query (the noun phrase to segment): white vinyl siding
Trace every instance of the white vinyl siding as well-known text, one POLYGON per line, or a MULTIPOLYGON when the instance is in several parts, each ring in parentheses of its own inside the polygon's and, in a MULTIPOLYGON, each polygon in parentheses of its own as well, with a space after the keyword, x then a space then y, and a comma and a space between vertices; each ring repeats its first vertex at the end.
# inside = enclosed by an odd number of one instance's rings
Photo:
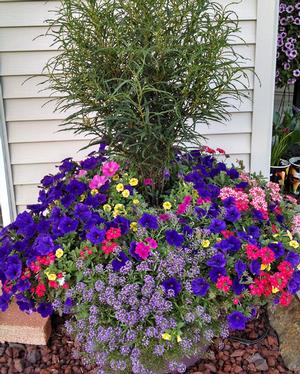
MULTIPOLYGON (((81 158, 90 151, 78 152, 88 141, 82 136, 75 136, 70 132, 56 132, 66 113, 53 113, 54 103, 48 103, 50 91, 40 91, 44 87, 36 85, 42 81, 41 72, 46 62, 57 52, 51 44, 51 37, 36 37, 46 33, 44 21, 52 16, 49 11, 60 5, 58 1, 0 1, 0 75, 2 83, 8 138, 17 206, 19 211, 25 208, 26 204, 35 202, 37 197, 37 186, 41 178, 49 172, 55 172, 55 164, 65 157, 72 156, 76 159, 81 158), (34 78, 27 80, 32 74, 34 78)), ((232 108, 232 118, 228 123, 220 124, 212 123, 209 127, 202 125, 198 127, 200 132, 208 139, 207 144, 213 147, 223 148, 229 152, 232 160, 242 159, 248 171, 251 166, 251 146, 252 136, 254 75, 250 73, 250 99, 245 100, 236 109, 232 108)), ((241 32, 240 36, 245 40, 246 45, 238 44, 234 45, 235 49, 246 58, 242 66, 255 68, 257 13, 257 3, 270 0, 242 0, 239 4, 232 4, 232 8, 237 14, 240 21, 241 32)), ((218 0, 223 4, 230 4, 232 0, 218 0)))

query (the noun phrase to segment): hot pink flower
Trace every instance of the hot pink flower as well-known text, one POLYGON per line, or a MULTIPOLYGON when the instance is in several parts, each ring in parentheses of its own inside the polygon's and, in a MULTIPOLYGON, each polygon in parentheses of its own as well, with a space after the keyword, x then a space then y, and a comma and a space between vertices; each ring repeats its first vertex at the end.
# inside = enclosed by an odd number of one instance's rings
POLYGON ((144 240, 148 243, 148 244, 151 249, 156 249, 158 245, 156 240, 152 238, 149 237, 144 240))
POLYGON ((256 246, 252 244, 247 244, 246 247, 246 254, 249 259, 253 260, 258 259, 260 255, 259 248, 256 246))
POLYGON ((275 257, 274 252, 269 248, 267 247, 265 247, 259 250, 259 256, 260 256, 262 260, 262 264, 267 265, 272 263, 273 261, 274 263, 275 257))
POLYGON ((112 227, 108 229, 106 233, 106 239, 110 240, 112 239, 116 239, 120 237, 121 235, 121 230, 120 228, 116 228, 112 227))
POLYGON ((95 189, 99 188, 105 184, 107 180, 107 177, 103 176, 95 175, 91 181, 90 181, 89 185, 90 189, 95 189))
POLYGON ((150 251, 150 246, 145 245, 145 244, 141 242, 136 244, 135 253, 139 255, 143 260, 147 259, 149 255, 151 250, 150 251))
POLYGON ((144 184, 145 186, 149 185, 153 185, 153 180, 151 178, 148 178, 144 179, 144 184))
POLYGON ((80 178, 86 175, 87 173, 87 171, 83 169, 79 170, 79 171, 76 177, 79 178, 80 178))
POLYGON ((205 203, 209 203, 211 200, 209 198, 205 198, 199 197, 196 202, 197 205, 201 205, 205 203))
POLYGON ((109 162, 105 162, 102 167, 102 172, 104 176, 108 177, 112 177, 118 170, 120 166, 119 164, 113 161, 107 161, 109 162))
POLYGON ((162 214, 161 215, 160 213, 159 218, 161 221, 166 221, 170 219, 170 215, 166 213, 162 214))
POLYGON ((282 293, 279 300, 280 305, 284 306, 288 306, 291 303, 292 299, 292 295, 290 293, 286 292, 282 292, 282 293))
POLYGON ((230 289, 231 284, 232 286, 232 280, 227 276, 220 276, 217 281, 216 286, 219 289, 227 293, 230 289))

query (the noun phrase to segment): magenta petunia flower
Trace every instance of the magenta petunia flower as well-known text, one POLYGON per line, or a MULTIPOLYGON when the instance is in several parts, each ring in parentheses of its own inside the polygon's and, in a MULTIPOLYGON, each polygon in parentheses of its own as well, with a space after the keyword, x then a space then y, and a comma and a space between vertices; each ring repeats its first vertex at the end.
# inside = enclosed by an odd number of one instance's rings
POLYGON ((113 161, 107 161, 109 162, 105 162, 102 167, 102 172, 104 176, 108 177, 112 177, 118 170, 120 166, 119 164, 113 161))
POLYGON ((104 176, 95 175, 91 181, 90 181, 89 185, 90 189, 95 189, 99 188, 105 184, 107 180, 107 178, 108 177, 104 176))

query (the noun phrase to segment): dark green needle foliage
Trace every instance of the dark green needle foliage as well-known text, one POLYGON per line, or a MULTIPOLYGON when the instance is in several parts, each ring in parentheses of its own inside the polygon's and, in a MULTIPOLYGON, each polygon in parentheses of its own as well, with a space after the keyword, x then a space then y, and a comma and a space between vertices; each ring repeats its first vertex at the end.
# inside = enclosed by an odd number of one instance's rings
POLYGON ((62 5, 49 22, 49 33, 53 35, 61 53, 48 62, 45 71, 49 78, 49 86, 55 91, 64 93, 57 106, 58 111, 70 109, 72 113, 65 122, 66 129, 95 136, 91 144, 104 140, 110 145, 110 151, 128 160, 142 178, 152 178, 155 182, 156 193, 162 192, 164 187, 164 169, 170 167, 176 149, 192 145, 199 145, 202 136, 195 130, 196 122, 206 124, 210 121, 224 121, 229 117, 228 97, 240 98, 237 86, 241 87, 244 70, 239 64, 242 58, 232 49, 231 44, 239 30, 236 14, 218 4, 208 0, 61 0, 62 5))

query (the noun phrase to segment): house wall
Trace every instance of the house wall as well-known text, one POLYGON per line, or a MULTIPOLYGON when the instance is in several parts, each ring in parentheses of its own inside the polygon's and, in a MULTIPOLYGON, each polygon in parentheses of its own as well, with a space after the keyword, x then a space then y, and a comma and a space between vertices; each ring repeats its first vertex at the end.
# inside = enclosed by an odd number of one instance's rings
MULTIPOLYGON (((9 149, 16 203, 18 211, 25 209, 26 204, 35 202, 37 195, 37 186, 40 180, 45 174, 55 171, 55 164, 67 156, 72 156, 76 159, 80 159, 87 152, 77 152, 80 148, 86 144, 86 140, 81 136, 76 136, 69 132, 57 132, 59 126, 66 114, 53 112, 54 103, 46 104, 50 93, 46 91, 38 92, 41 87, 36 85, 42 81, 41 74, 42 69, 47 60, 57 52, 51 44, 51 39, 46 37, 35 38, 46 31, 44 20, 49 17, 49 11, 60 5, 58 1, 6 1, 0 0, 0 76, 2 85, 9 149), (30 80, 25 80, 31 76, 30 80)), ((261 165, 254 159, 261 156, 254 152, 256 140, 258 128, 253 122, 254 118, 259 121, 262 113, 254 113, 253 111, 260 94, 256 98, 255 84, 258 93, 262 86, 255 82, 253 73, 249 77, 250 99, 238 105, 238 109, 232 109, 232 118, 227 124, 217 124, 213 123, 208 127, 199 125, 199 131, 208 138, 208 146, 224 148, 230 153, 232 160, 242 159, 247 169, 258 169, 261 165)), ((235 4, 231 7, 236 11, 240 20, 241 36, 245 41, 246 45, 235 45, 236 50, 242 54, 246 59, 243 66, 252 68, 261 72, 261 66, 256 66, 255 61, 263 52, 263 43, 269 42, 275 30, 270 30, 269 35, 260 37, 258 46, 257 29, 262 29, 262 23, 271 29, 274 18, 270 12, 274 7, 274 0, 242 0, 239 4, 235 4), (265 16, 268 11, 268 20, 261 20, 265 16), (269 9, 262 2, 268 3, 269 9)), ((265 129, 263 137, 268 141, 270 122, 267 117, 267 122, 260 125, 265 129)), ((262 88, 272 95, 272 82, 267 81, 262 88)), ((266 53, 265 58, 269 58, 273 45, 266 53)), ((218 0, 226 4, 232 0, 218 0)), ((266 164, 261 167, 266 169, 266 164)), ((266 153, 268 159, 268 147, 266 153)))

